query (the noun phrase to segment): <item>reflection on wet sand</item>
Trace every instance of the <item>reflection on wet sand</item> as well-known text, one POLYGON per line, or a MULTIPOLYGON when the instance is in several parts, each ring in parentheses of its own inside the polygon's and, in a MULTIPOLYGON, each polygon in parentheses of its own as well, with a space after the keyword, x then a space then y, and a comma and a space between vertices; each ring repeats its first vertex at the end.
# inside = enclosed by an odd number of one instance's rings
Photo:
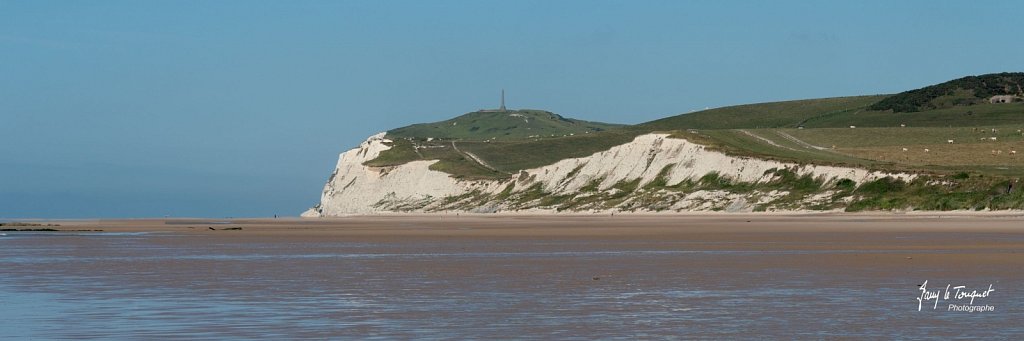
POLYGON ((249 220, 216 225, 218 231, 190 223, 154 221, 80 222, 113 232, 10 233, 0 238, 0 320, 0 338, 224 338, 281 339, 314 338, 656 338, 665 336, 728 338, 762 335, 818 339, 844 337, 1008 336, 1024 334, 1024 274, 1024 235, 1019 217, 766 216, 622 217, 398 217, 366 217, 321 221, 249 220), (918 311, 918 285, 927 279, 932 286, 949 283, 997 289, 982 303, 996 306, 996 311, 981 313, 948 312, 943 309, 918 311), (242 230, 218 230, 230 226, 242 230))

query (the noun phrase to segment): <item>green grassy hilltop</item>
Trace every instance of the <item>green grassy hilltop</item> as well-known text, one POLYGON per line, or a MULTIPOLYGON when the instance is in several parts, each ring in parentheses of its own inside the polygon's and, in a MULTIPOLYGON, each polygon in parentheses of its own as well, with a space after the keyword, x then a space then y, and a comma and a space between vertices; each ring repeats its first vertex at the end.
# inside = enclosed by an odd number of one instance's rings
POLYGON ((638 126, 647 130, 708 129, 736 129, 797 127, 811 120, 825 117, 838 116, 844 116, 862 111, 871 105, 887 97, 883 95, 869 96, 844 97, 751 104, 717 108, 669 117, 641 124, 638 126))
POLYGON ((625 125, 586 121, 568 118, 547 111, 537 110, 484 110, 465 114, 445 121, 412 125, 388 131, 386 136, 394 141, 392 148, 382 153, 378 158, 366 163, 370 166, 393 166, 416 160, 440 160, 430 168, 464 178, 481 178, 485 179, 506 177, 523 169, 546 165, 565 158, 585 156, 629 141, 635 134, 622 134, 625 125), (587 141, 584 147, 579 141, 587 141))
MULTIPOLYGON (((548 165, 563 159, 590 155, 630 141, 638 135, 656 132, 671 134, 731 155, 793 162, 860 167, 875 170, 912 172, 951 182, 948 188, 939 191, 923 185, 897 184, 887 192, 913 191, 905 202, 928 201, 918 205, 940 209, 991 207, 1017 207, 1024 204, 1024 197, 992 204, 994 193, 1024 175, 1024 109, 1019 84, 1024 83, 1024 73, 1002 73, 968 77, 899 94, 844 97, 739 105, 712 109, 669 117, 636 125, 627 126, 577 120, 537 110, 481 111, 434 123, 418 124, 389 131, 387 136, 393 140, 393 148, 365 164, 372 166, 392 166, 415 160, 440 160, 432 168, 464 179, 495 179, 512 177, 521 170, 548 165), (938 197, 955 196, 961 201, 937 203, 938 197)), ((898 202, 883 201, 861 204, 862 209, 897 207, 898 202)))
POLYGON ((396 138, 426 138, 476 140, 511 140, 540 137, 561 137, 602 131, 621 127, 622 125, 594 122, 565 118, 557 114, 540 110, 485 110, 465 114, 448 120, 431 123, 416 124, 388 131, 388 136, 396 138))
POLYGON ((419 160, 438 160, 429 167, 465 179, 510 179, 522 170, 549 165, 564 159, 586 157, 648 133, 666 133, 732 156, 775 160, 794 163, 845 166, 883 171, 919 173, 913 181, 885 178, 858 184, 848 179, 831 184, 805 176, 781 176, 769 183, 734 183, 711 172, 701 179, 670 186, 656 181, 642 185, 637 178, 604 190, 587 187, 588 193, 553 195, 536 185, 520 193, 478 199, 532 203, 561 210, 608 207, 631 198, 633 204, 656 210, 664 199, 698 190, 722 190, 741 195, 769 189, 787 190, 788 195, 761 208, 801 208, 810 197, 824 195, 831 199, 809 209, 886 210, 1024 209, 1024 191, 1014 188, 1024 173, 1024 93, 1021 89, 1024 73, 1006 73, 968 77, 893 95, 872 95, 783 101, 736 105, 665 118, 631 126, 573 120, 544 111, 482 111, 439 122, 409 126, 387 131, 393 147, 365 165, 382 167, 393 166, 419 160))
POLYGON ((1008 102, 1020 102, 1024 92, 1024 73, 1017 72, 1015 73, 1001 73, 976 76, 970 76, 922 88, 904 92, 884 99, 872 105, 870 110, 901 112, 915 112, 949 108, 960 106, 989 103, 993 96, 1009 96, 1002 99, 1008 102))

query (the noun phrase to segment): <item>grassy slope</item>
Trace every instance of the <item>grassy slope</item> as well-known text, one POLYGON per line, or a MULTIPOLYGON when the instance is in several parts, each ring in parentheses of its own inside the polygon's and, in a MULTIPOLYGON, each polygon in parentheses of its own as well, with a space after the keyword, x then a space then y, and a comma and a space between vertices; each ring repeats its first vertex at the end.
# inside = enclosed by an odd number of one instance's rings
MULTIPOLYGON (((366 164, 373 166, 396 165, 415 160, 442 160, 433 168, 448 171, 454 175, 467 178, 501 178, 522 170, 550 164, 562 159, 586 156, 629 141, 638 135, 658 131, 671 131, 685 128, 730 127, 756 127, 762 124, 773 126, 795 126, 800 122, 824 113, 854 111, 878 101, 883 96, 862 96, 827 99, 768 103, 721 108, 668 118, 640 125, 627 127, 567 119, 542 111, 517 111, 513 113, 536 118, 529 124, 521 118, 498 112, 479 112, 467 114, 447 121, 403 127, 387 132, 390 138, 405 141, 366 164), (456 139, 460 150, 472 153, 499 171, 480 171, 483 167, 451 150, 449 141, 424 141, 427 137, 456 139), (412 148, 419 145, 419 156, 412 148), (496 136, 493 132, 504 132, 496 136), (750 119, 756 116, 760 121, 750 119)), ((749 155, 773 155, 759 152, 757 143, 748 145, 755 147, 749 155)), ((783 159, 808 157, 807 155, 784 155, 783 159)), ((728 132, 714 135, 727 138, 728 132)))
POLYGON ((1024 158, 1010 154, 1011 149, 1024 153, 1024 137, 1016 131, 1024 128, 1024 103, 994 104, 981 104, 909 113, 867 110, 872 101, 876 102, 886 96, 862 96, 756 104, 714 109, 662 119, 639 125, 650 130, 675 131, 676 135, 702 143, 732 155, 760 157, 797 162, 855 166, 881 170, 934 172, 946 174, 969 171, 1002 176, 1019 176, 1024 173, 1024 158), (684 129, 698 130, 698 134, 685 134, 684 129), (998 133, 991 133, 992 128, 998 129, 998 133), (795 129, 800 125, 807 129, 795 129), (988 140, 994 136, 998 141, 988 140), (951 138, 955 144, 947 143, 951 138))
POLYGON ((643 132, 629 128, 606 131, 597 133, 549 139, 532 139, 519 141, 459 143, 460 147, 487 161, 491 165, 501 171, 509 173, 516 173, 520 170, 538 167, 554 163, 560 160, 569 158, 584 157, 628 142, 643 132))
POLYGON ((854 157, 872 160, 881 164, 891 164, 881 168, 890 168, 933 171, 943 173, 953 173, 965 170, 996 175, 1019 176, 1024 173, 1024 157, 1010 153, 1018 150, 1024 156, 1024 136, 1018 132, 1024 124, 1006 126, 966 127, 924 127, 842 128, 786 130, 788 134, 808 143, 835 146, 835 152, 854 157), (994 142, 990 137, 997 137, 994 142), (955 141, 951 145, 948 140, 955 141), (998 130, 993 134, 992 129, 998 130))
POLYGON ((446 172, 458 178, 471 179, 490 179, 506 177, 507 174, 486 168, 473 160, 468 156, 455 150, 450 142, 428 142, 409 139, 395 139, 390 148, 382 153, 376 158, 365 163, 366 166, 379 167, 396 166, 413 161, 426 160, 438 160, 431 165, 429 169, 446 172), (416 148, 418 146, 423 148, 416 148))
POLYGON ((674 131, 672 136, 708 146, 712 149, 736 156, 753 157, 800 163, 809 163, 852 166, 875 169, 884 169, 893 168, 892 164, 858 157, 837 152, 829 148, 821 149, 806 146, 792 141, 778 134, 781 130, 773 129, 746 129, 742 130, 722 129, 721 130, 681 131, 674 131))
POLYGON ((989 127, 975 131, 971 128, 957 127, 878 128, 764 129, 734 130, 702 130, 696 133, 676 130, 675 135, 732 155, 764 158, 801 163, 811 163, 861 167, 875 170, 920 172, 942 174, 954 174, 962 171, 1001 176, 1021 176, 1024 172, 1024 137, 1016 131, 1016 126, 997 126, 998 133, 992 134, 989 127), (995 135, 998 141, 988 140, 995 135), (1021 155, 1010 154, 1017 150, 1021 155), (793 142, 792 137, 803 143, 793 142), (953 138, 954 144, 946 143, 953 138))
POLYGON ((796 127, 806 120, 821 116, 832 115, 840 115, 860 111, 886 97, 881 95, 804 100, 751 104, 718 108, 674 116, 645 123, 639 126, 649 130, 710 129, 735 129, 758 128, 796 127))
MULTIPOLYGON (((366 164, 374 166, 396 165, 415 160, 439 160, 430 168, 468 179, 488 179, 507 178, 524 169, 539 167, 567 158, 586 156, 629 141, 640 134, 655 132, 669 133, 732 155, 765 158, 794 162, 852 166, 878 170, 918 172, 931 175, 909 183, 885 179, 843 188, 824 209, 844 207, 849 211, 910 208, 934 210, 1024 208, 1024 191, 1006 192, 1006 187, 1024 175, 1024 135, 1017 131, 1024 128, 1024 103, 981 104, 910 113, 867 110, 867 106, 885 96, 863 96, 757 104, 715 109, 653 121, 643 124, 570 136, 524 137, 510 134, 507 138, 487 141, 486 135, 449 135, 463 138, 428 141, 409 130, 404 131, 414 137, 395 139, 394 147, 366 164), (485 161, 486 167, 469 158, 468 153, 485 161), (1020 157, 1009 152, 1015 150, 1021 152, 1020 157), (930 183, 941 178, 942 185, 930 183)), ((629 195, 601 193, 588 196, 562 198, 532 188, 518 195, 523 203, 541 197, 544 205, 561 203, 566 209, 597 205, 608 206, 625 200, 629 195)), ((768 185, 729 183, 719 179, 715 186, 738 192, 768 185)), ((677 189, 684 192, 709 186, 702 178, 677 189)), ((788 201, 797 202, 813 191, 808 190, 783 198, 781 208, 788 201)), ((658 200, 659 195, 632 188, 628 192, 658 200)), ((797 179, 769 185, 792 186, 803 180, 797 179)))
POLYGON ((969 76, 921 88, 900 93, 887 98, 871 106, 871 110, 898 112, 915 112, 951 108, 955 106, 973 105, 987 103, 989 98, 996 95, 1011 95, 1017 97, 1016 101, 1020 101, 1024 93, 1024 73, 1017 72, 1015 73, 998 73, 975 76, 969 76))
POLYGON ((391 149, 382 152, 378 158, 368 161, 365 165, 378 167, 398 165, 417 160, 441 160, 431 166, 431 169, 447 172, 457 177, 471 179, 488 179, 505 178, 522 170, 551 164, 562 159, 587 156, 630 141, 644 132, 629 128, 624 128, 588 134, 551 138, 538 138, 500 141, 430 141, 400 138, 395 140, 391 149), (473 160, 465 153, 471 153, 495 169, 488 169, 473 160), (457 152, 452 146, 453 142, 459 148, 457 152))
POLYGON ((486 111, 469 113, 446 121, 413 125, 389 131, 387 137, 394 140, 392 148, 381 153, 379 157, 364 163, 369 166, 394 166, 417 160, 439 160, 429 168, 449 173, 456 177, 467 179, 490 179, 505 178, 521 170, 550 164, 562 159, 589 155, 629 141, 641 132, 627 126, 570 119, 546 111, 534 110, 511 110, 502 112, 486 111), (485 165, 475 161, 472 156, 484 161, 485 165))
POLYGON ((1001 176, 1018 176, 1024 173, 1024 158, 1011 154, 1010 150, 1019 150, 1024 156, 1024 137, 1016 130, 1024 128, 1024 103, 967 105, 909 113, 867 110, 874 104, 886 99, 887 94, 765 103, 719 108, 670 117, 634 126, 618 126, 568 119, 543 111, 475 112, 442 122, 414 125, 389 131, 389 137, 396 139, 396 147, 366 164, 378 166, 395 165, 414 160, 441 160, 432 168, 468 178, 503 178, 524 169, 539 167, 562 159, 589 155, 629 141, 637 135, 653 132, 667 132, 699 142, 733 155, 769 158, 787 161, 855 166, 884 170, 935 172, 949 174, 965 170, 1001 176), (485 166, 472 160, 468 154, 484 161, 485 166), (458 141, 459 151, 451 147, 452 140, 458 141), (998 134, 991 134, 992 127, 1000 129, 998 134), (442 140, 425 141, 428 136, 442 140), (686 132, 697 129, 697 135, 686 132), (998 141, 987 140, 994 135, 998 141))
POLYGON ((516 193, 507 192, 475 201, 497 200, 516 203, 513 207, 547 206, 565 209, 606 208, 629 202, 624 208, 637 207, 658 210, 669 206, 677 195, 700 189, 745 193, 774 189, 789 191, 787 195, 757 209, 800 208, 808 197, 820 194, 832 196, 812 209, 844 208, 848 211, 909 208, 931 210, 1024 208, 1024 193, 1016 185, 1024 172, 1024 103, 990 104, 978 99, 1003 90, 1003 85, 984 83, 985 88, 965 90, 961 85, 977 83, 969 77, 946 84, 942 91, 913 91, 891 96, 860 96, 753 104, 707 110, 626 127, 566 119, 544 111, 476 112, 438 123, 413 125, 388 132, 395 141, 392 149, 366 164, 373 166, 392 166, 415 160, 439 160, 430 167, 466 179, 494 179, 511 177, 520 170, 542 166, 567 158, 586 156, 626 142, 639 135, 654 132, 666 132, 729 154, 794 162, 852 166, 878 170, 919 172, 925 175, 909 183, 887 178, 860 184, 850 181, 828 184, 806 177, 781 177, 769 183, 735 183, 711 173, 702 178, 670 186, 657 180, 641 187, 637 179, 617 184, 614 191, 600 191, 594 186, 585 186, 581 193, 557 195, 544 192, 538 185, 516 193), (917 112, 908 113, 877 106, 884 101, 901 105, 914 104, 917 112))
POLYGON ((536 110, 510 110, 506 111, 481 111, 469 113, 449 120, 431 123, 416 124, 388 131, 387 135, 391 138, 431 138, 473 140, 517 140, 532 137, 553 137, 588 133, 618 128, 620 125, 571 119, 546 111, 536 110))
POLYGON ((862 127, 897 127, 903 124, 913 127, 946 127, 950 126, 973 127, 1001 125, 1024 124, 1024 103, 1012 103, 1008 104, 981 104, 918 112, 896 113, 885 111, 877 111, 863 110, 833 115, 823 115, 808 120, 804 125, 809 128, 847 127, 851 125, 862 127))

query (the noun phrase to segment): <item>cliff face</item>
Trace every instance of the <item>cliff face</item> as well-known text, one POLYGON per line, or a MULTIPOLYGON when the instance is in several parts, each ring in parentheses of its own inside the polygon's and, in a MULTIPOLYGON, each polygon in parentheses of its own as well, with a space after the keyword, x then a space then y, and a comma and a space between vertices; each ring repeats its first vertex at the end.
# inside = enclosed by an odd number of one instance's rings
POLYGON ((324 187, 319 205, 304 213, 303 216, 334 216, 350 214, 363 214, 384 211, 402 210, 403 206, 418 206, 417 210, 422 211, 433 201, 449 196, 456 196, 480 188, 498 186, 497 183, 457 181, 445 173, 428 169, 429 165, 437 161, 416 161, 393 167, 375 167, 363 166, 364 162, 374 159, 383 151, 389 149, 388 145, 391 141, 384 138, 385 133, 380 133, 370 137, 358 147, 342 153, 335 169, 324 187))
POLYGON ((582 158, 566 159, 547 166, 526 170, 506 180, 461 180, 428 168, 434 161, 416 161, 393 167, 369 167, 362 164, 377 157, 379 153, 390 148, 383 132, 369 138, 358 147, 341 154, 336 168, 324 188, 320 204, 304 213, 305 217, 332 216, 386 212, 426 212, 449 211, 475 212, 518 211, 684 211, 719 210, 732 211, 826 209, 841 208, 853 195, 837 185, 846 178, 858 184, 886 177, 910 180, 915 175, 879 173, 856 168, 804 165, 752 158, 735 157, 707 149, 703 146, 663 134, 640 135, 631 142, 582 158))

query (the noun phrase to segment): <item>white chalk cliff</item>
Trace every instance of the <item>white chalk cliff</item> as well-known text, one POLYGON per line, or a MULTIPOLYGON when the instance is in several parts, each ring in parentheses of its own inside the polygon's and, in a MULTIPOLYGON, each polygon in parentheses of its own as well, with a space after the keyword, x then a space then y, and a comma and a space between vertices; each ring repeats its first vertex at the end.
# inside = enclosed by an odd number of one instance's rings
POLYGON ((859 183, 885 177, 911 179, 913 174, 891 174, 855 168, 800 164, 726 155, 680 138, 672 138, 665 134, 649 134, 638 136, 632 141, 586 157, 567 159, 542 167, 525 170, 504 180, 459 180, 446 173, 428 169, 434 161, 416 161, 393 167, 371 167, 362 165, 391 147, 383 132, 372 136, 357 147, 341 154, 335 170, 325 185, 319 204, 304 213, 303 217, 322 217, 389 212, 406 212, 587 211, 702 211, 711 210, 734 211, 806 209, 836 199, 830 185, 844 178, 859 183), (771 182, 780 176, 777 170, 784 170, 797 176, 809 175, 823 184, 819 192, 780 203, 790 193, 784 189, 770 188, 736 191, 725 188, 685 187, 680 184, 696 181, 712 172, 734 183, 762 184, 771 182))

